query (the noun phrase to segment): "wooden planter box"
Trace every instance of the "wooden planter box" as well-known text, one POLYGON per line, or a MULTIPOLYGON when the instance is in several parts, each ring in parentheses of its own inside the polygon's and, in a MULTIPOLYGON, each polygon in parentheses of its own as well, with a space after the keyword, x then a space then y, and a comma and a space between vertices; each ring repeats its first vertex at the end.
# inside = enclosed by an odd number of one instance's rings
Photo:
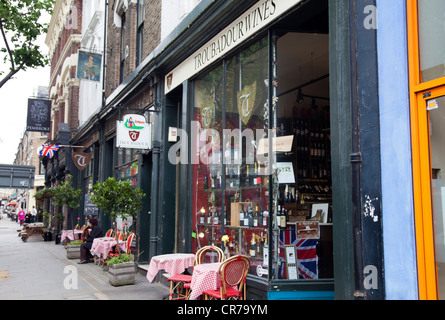
POLYGON ((67 245, 67 259, 80 259, 80 246, 82 245, 67 245))
POLYGON ((129 262, 125 263, 113 264, 109 267, 108 271, 109 283, 114 286, 134 285, 135 281, 136 266, 134 262, 129 262))

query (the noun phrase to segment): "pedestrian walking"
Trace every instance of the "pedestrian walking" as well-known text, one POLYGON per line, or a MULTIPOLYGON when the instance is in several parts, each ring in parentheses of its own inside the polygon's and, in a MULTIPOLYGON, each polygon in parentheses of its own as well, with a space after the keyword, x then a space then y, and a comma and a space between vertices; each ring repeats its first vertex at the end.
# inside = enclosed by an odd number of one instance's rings
POLYGON ((23 225, 25 218, 25 212, 22 207, 18 214, 18 220, 21 226, 23 225))
POLYGON ((36 220, 37 211, 34 205, 31 212, 31 223, 34 223, 36 220))

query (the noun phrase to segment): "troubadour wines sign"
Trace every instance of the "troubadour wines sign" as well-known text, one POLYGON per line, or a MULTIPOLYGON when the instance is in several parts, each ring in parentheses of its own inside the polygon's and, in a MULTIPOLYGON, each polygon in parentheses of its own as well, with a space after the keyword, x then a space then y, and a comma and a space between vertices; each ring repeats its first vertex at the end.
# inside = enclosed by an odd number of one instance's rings
POLYGON ((123 121, 117 121, 117 133, 116 146, 121 148, 142 149, 151 149, 152 146, 151 141, 151 125, 147 123, 145 117, 140 115, 134 114, 131 114, 124 116, 123 121))
POLYGON ((194 75, 198 73, 250 38, 256 33, 268 25, 302 0, 261 0, 228 26, 199 50, 182 63, 165 77, 165 93, 169 92, 194 75))

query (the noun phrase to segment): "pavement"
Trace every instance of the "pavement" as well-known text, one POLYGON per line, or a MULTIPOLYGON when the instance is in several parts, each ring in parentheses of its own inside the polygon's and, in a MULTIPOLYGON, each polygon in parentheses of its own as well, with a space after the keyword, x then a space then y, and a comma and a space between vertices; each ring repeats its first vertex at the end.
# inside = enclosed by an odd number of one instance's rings
POLYGON ((169 290, 165 285, 158 283, 149 283, 142 273, 136 273, 135 285, 114 287, 108 283, 108 273, 99 266, 92 263, 79 265, 77 259, 73 260, 66 259, 66 250, 62 244, 55 245, 55 241, 45 242, 41 236, 31 237, 24 243, 19 236, 17 230, 21 229, 19 224, 12 221, 4 214, 0 222, 0 300, 164 300, 168 298, 169 290))

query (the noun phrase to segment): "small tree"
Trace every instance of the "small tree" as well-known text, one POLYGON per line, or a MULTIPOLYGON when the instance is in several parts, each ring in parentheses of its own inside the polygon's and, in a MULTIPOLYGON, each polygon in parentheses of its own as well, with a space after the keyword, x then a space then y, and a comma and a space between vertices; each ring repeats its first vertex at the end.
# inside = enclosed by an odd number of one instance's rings
MULTIPOLYGON (((0 33, 4 43, 0 50, 0 55, 3 59, 4 64, 9 64, 9 71, 0 81, 0 88, 18 72, 30 68, 42 67, 49 63, 49 59, 43 53, 36 40, 38 35, 47 32, 48 24, 38 22, 43 12, 51 13, 56 0, 41 0, 37 1, 31 0, 0 0, 0 33)), ((3 76, 3 71, 0 71, 0 76, 3 76)))
MULTIPOLYGON (((115 178, 111 177, 103 182, 97 182, 93 187, 93 193, 91 196, 91 201, 99 207, 101 207, 105 214, 108 214, 115 223, 115 231, 117 235, 117 227, 116 218, 121 215, 123 222, 129 216, 136 218, 137 213, 142 209, 142 199, 146 196, 139 187, 134 188, 128 180, 117 181, 115 178)), ((119 256, 121 255, 119 245, 117 245, 119 256)))
MULTIPOLYGON (((55 201, 58 206, 67 206, 68 208, 75 209, 79 207, 80 203, 81 189, 75 189, 72 185, 72 176, 67 174, 65 182, 58 186, 52 188, 52 197, 55 201)), ((71 222, 74 230, 74 223, 71 215, 71 222)), ((74 231, 73 229, 73 237, 74 235, 74 231)))

